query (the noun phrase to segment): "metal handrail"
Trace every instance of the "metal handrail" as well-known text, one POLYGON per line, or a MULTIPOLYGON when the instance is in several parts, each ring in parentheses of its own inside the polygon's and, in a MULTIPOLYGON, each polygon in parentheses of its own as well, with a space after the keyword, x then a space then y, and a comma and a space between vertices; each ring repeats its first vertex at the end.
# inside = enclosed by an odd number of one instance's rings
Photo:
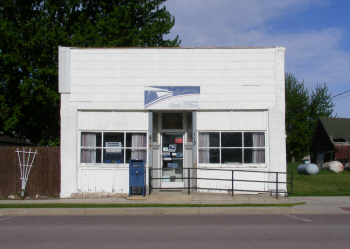
POLYGON ((151 194, 152 189, 166 189, 170 190, 174 189, 176 190, 187 189, 189 195, 191 189, 198 190, 202 189, 203 190, 222 190, 231 191, 232 196, 234 196, 234 191, 247 192, 251 192, 268 193, 272 194, 274 191, 276 194, 276 198, 278 198, 278 194, 281 193, 289 194, 293 192, 293 176, 292 172, 287 172, 265 171, 245 170, 229 169, 207 168, 192 168, 194 167, 181 168, 184 170, 188 170, 188 177, 182 177, 183 180, 188 180, 188 187, 178 188, 175 187, 171 188, 156 188, 152 186, 152 180, 161 180, 165 178, 159 177, 152 177, 152 171, 156 171, 163 170, 163 168, 155 168, 149 167, 149 194, 151 194), (266 190, 268 191, 260 190, 252 190, 238 189, 234 189, 234 182, 246 182, 269 183, 276 183, 276 190, 266 190), (234 172, 262 173, 267 174, 276 174, 276 180, 274 181, 248 180, 238 179, 234 179, 234 172), (191 180, 204 180, 227 181, 231 181, 231 189, 209 188, 204 188, 195 186, 191 186, 191 180), (231 172, 231 179, 223 178, 212 178, 192 177, 190 176, 191 170, 224 171, 231 172), (287 184, 287 191, 279 191, 278 186, 280 184, 287 184), (287 181, 279 182, 279 174, 285 174, 287 177, 287 181), (290 191, 288 191, 288 184, 290 184, 290 191), (290 181, 288 181, 288 175, 290 175, 290 181))

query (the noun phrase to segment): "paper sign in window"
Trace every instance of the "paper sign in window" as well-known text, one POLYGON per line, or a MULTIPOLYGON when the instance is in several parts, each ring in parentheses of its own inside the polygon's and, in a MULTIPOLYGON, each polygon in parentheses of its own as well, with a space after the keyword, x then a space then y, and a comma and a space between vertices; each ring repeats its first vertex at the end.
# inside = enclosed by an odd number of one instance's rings
POLYGON ((175 143, 183 143, 183 138, 181 137, 177 138, 175 138, 175 143))
POLYGON ((170 153, 168 152, 163 152, 162 155, 162 157, 170 157, 170 153))
POLYGON ((177 168, 178 167, 178 163, 168 163, 168 168, 177 168))
POLYGON ((176 152, 176 149, 177 145, 175 144, 170 144, 169 147, 169 152, 176 152))

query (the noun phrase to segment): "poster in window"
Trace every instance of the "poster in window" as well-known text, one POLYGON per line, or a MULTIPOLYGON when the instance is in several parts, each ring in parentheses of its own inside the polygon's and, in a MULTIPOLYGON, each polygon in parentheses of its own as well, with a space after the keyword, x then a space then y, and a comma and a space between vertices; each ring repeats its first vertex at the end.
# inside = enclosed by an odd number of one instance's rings
POLYGON ((175 144, 170 144, 169 146, 169 150, 167 151, 172 152, 176 152, 177 145, 175 144))
POLYGON ((170 157, 171 154, 168 152, 163 152, 162 155, 163 159, 165 157, 170 157))
POLYGON ((167 164, 168 168, 177 168, 178 167, 178 163, 169 163, 167 164))
POLYGON ((176 157, 183 157, 183 153, 178 153, 180 152, 176 153, 176 157))
POLYGON ((181 137, 177 137, 179 138, 175 138, 175 143, 180 144, 184 143, 183 142, 183 138, 181 137))

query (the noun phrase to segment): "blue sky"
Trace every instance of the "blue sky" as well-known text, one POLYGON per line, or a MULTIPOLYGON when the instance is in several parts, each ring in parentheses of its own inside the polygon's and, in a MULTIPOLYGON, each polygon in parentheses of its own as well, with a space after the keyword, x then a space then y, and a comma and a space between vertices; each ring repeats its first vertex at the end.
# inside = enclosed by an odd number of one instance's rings
MULTIPOLYGON (((175 18, 176 23, 168 37, 173 38, 178 34, 182 42, 181 47, 239 47, 282 46, 286 48, 285 61, 285 71, 293 74, 300 80, 304 80, 306 87, 313 88, 318 83, 326 83, 333 96, 342 93, 350 89, 350 0, 168 0, 164 5, 175 18)), ((333 114, 343 118, 350 118, 350 91, 333 99, 335 106, 333 114)))

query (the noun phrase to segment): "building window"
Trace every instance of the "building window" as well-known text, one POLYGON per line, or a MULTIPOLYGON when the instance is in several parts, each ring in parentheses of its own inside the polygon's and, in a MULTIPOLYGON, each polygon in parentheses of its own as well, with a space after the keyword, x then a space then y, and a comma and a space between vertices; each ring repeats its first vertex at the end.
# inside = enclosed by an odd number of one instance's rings
POLYGON ((183 129, 183 114, 181 113, 162 113, 162 129, 183 129))
POLYGON ((199 163, 208 164, 265 164, 265 132, 200 132, 198 142, 198 151, 199 163))
POLYGON ((80 163, 92 163, 119 164, 128 163, 130 159, 142 159, 146 160, 147 154, 147 138, 146 133, 113 132, 81 132, 81 156, 80 163))

